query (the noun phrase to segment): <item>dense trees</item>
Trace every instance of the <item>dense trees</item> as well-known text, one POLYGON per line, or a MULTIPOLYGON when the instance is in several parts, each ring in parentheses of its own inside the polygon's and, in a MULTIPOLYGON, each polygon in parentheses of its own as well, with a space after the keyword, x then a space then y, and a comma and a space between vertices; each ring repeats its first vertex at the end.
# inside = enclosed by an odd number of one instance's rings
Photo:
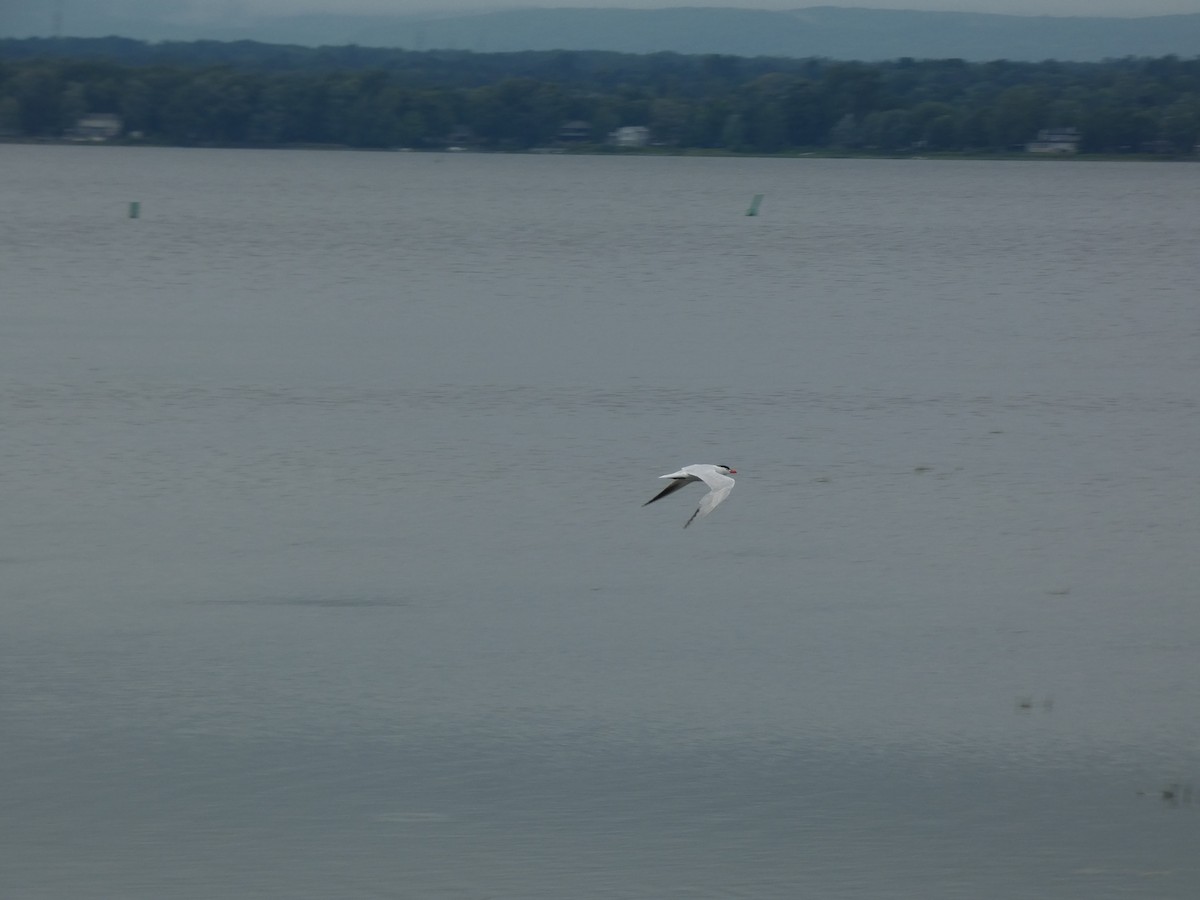
POLYGON ((110 112, 122 117, 125 138, 180 145, 241 145, 336 144, 367 148, 444 146, 449 142, 516 150, 553 144, 566 121, 587 121, 594 144, 620 125, 646 125, 657 145, 682 148, 713 148, 762 153, 829 148, 872 151, 1002 151, 1020 147, 1044 127, 1078 127, 1083 151, 1192 153, 1200 134, 1200 59, 1129 59, 1087 64, 899 60, 876 64, 834 61, 585 52, 486 54, 341 48, 279 47, 248 42, 159 44, 111 38, 0 40, 0 134, 30 138, 60 138, 87 112, 110 112))

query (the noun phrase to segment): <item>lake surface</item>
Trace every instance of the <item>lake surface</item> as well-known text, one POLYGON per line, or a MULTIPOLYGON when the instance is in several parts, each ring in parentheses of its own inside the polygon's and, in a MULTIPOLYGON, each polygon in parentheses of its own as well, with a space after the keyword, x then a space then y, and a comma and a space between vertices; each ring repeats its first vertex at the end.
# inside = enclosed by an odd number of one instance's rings
POLYGON ((1172 164, 644 158, 0 146, 5 176, 0 234, 0 525, 0 779, 5 797, 0 862, 10 900, 757 898, 968 900, 1192 900, 1200 879, 1200 540, 1200 311, 1195 292, 1200 169, 1172 164), (717 512, 683 531, 700 488, 641 509, 665 473, 697 461, 737 467, 738 486, 717 512))

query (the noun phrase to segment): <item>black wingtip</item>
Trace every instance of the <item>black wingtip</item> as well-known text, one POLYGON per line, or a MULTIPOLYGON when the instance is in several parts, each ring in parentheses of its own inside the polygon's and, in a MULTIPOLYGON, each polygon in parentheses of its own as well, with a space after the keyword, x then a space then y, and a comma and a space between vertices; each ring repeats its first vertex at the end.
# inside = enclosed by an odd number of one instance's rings
POLYGON ((680 478, 672 481, 656 495, 642 505, 645 506, 665 497, 679 489, 689 482, 688 480, 680 478))

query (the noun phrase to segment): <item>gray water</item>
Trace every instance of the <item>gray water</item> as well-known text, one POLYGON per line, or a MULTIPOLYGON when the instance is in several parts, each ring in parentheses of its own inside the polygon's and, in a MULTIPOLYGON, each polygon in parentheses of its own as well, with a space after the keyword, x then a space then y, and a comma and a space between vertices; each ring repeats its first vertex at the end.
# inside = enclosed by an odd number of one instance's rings
POLYGON ((1200 182, 1192 165, 601 158, 4 146, 0 237, 0 604, 0 858, 5 900, 280 898, 873 898, 1193 899, 1200 889, 1200 632, 1197 469, 1200 324, 1195 278, 1200 182), (642 509, 664 473, 697 461, 737 467, 738 487, 716 512, 683 531, 699 488, 642 509), (754 193, 766 194, 759 217, 743 215, 754 193))

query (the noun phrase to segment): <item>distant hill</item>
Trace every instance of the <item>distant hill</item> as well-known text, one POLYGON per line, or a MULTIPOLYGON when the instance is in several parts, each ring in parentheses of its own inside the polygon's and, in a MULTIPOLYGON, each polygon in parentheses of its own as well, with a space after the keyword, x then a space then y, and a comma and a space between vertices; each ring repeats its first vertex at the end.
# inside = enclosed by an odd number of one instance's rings
POLYGON ((485 13, 408 16, 351 15, 235 16, 205 18, 178 0, 161 0, 152 6, 130 0, 112 0, 105 4, 65 4, 63 17, 55 21, 50 3, 9 5, 0 15, 0 37, 50 36, 56 28, 65 36, 89 37, 118 35, 146 40, 251 40, 312 46, 353 44, 421 50, 462 49, 486 52, 529 50, 608 50, 638 54, 663 51, 760 56, 815 57, 877 61, 903 57, 930 58, 1090 61, 1131 56, 1179 56, 1191 59, 1200 53, 1200 14, 1127 18, 1026 16, 823 7, 781 11, 686 7, 651 10, 580 8, 527 9, 485 13))

